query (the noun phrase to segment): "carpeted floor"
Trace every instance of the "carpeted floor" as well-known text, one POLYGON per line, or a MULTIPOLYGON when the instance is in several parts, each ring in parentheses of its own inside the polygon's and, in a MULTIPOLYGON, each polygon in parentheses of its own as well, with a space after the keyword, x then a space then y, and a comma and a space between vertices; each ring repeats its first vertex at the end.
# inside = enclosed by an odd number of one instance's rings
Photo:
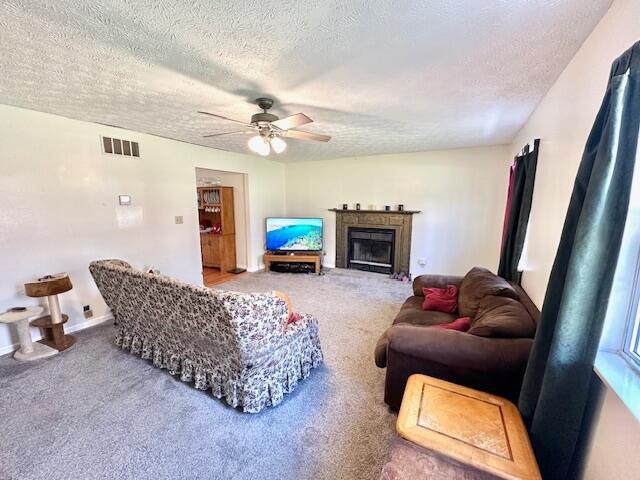
POLYGON ((269 273, 249 274, 217 287, 225 290, 250 291, 281 290, 289 294, 297 311, 314 314, 318 318, 325 362, 278 406, 255 415, 241 413, 203 392, 113 345, 114 327, 108 323, 78 333, 78 343, 71 350, 56 357, 29 364, 18 363, 9 356, 0 357, 0 479, 295 479, 377 479, 397 420, 383 402, 383 371, 374 366, 373 349, 378 336, 390 323, 405 298, 410 295, 410 287, 380 275, 347 270, 330 270, 325 276, 269 273))

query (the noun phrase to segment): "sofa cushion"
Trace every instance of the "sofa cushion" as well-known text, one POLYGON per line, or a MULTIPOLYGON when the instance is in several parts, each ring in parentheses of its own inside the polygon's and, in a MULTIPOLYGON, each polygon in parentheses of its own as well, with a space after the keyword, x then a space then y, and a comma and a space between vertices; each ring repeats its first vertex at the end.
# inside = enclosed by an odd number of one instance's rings
POLYGON ((422 310, 422 302, 424 298, 420 296, 411 296, 405 301, 400 310, 393 323, 394 324, 432 325, 444 323, 449 323, 456 319, 458 315, 435 311, 426 311, 422 310))
POLYGON ((458 310, 461 316, 476 317, 480 301, 487 296, 507 297, 518 300, 519 296, 512 286, 505 280, 484 268, 475 267, 465 275, 460 287, 458 298, 458 310))
POLYGON ((513 338, 532 338, 535 334, 535 323, 523 305, 518 301, 507 297, 491 296, 487 296, 480 301, 478 314, 474 319, 468 333, 479 336, 486 337, 513 338))
POLYGON ((453 313, 457 311, 457 304, 458 288, 452 284, 444 288, 427 287, 423 288, 423 294, 425 298, 422 304, 422 309, 426 311, 438 311, 448 313, 453 313))

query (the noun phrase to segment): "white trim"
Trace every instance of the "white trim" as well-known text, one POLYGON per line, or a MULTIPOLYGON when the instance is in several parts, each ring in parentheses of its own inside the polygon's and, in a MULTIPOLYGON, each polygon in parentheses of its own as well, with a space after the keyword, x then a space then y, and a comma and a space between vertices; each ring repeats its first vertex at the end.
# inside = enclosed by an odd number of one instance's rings
POLYGON ((264 265, 262 264, 263 265, 248 267, 246 272, 253 273, 264 270, 264 265))
MULTIPOLYGON (((106 314, 98 317, 93 317, 82 322, 69 325, 65 330, 67 333, 71 333, 88 328, 89 328, 114 318, 110 312, 106 314)), ((8 345, 0 348, 0 356, 8 354, 13 352, 19 348, 19 343, 8 345)), ((32 335, 33 341, 39 341, 42 337, 40 333, 35 334, 37 335, 32 335)))
POLYGON ((595 372, 606 385, 620 398, 624 405, 628 408, 638 421, 640 421, 640 376, 634 367, 622 354, 613 352, 599 351, 596 358, 595 367, 595 372))

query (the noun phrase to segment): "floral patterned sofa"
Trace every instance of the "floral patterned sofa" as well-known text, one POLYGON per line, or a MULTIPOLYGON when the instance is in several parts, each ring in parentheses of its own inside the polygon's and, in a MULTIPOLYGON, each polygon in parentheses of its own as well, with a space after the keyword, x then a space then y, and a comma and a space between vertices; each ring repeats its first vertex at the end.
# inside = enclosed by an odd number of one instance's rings
POLYGON ((115 344, 145 359, 151 359, 155 367, 167 369, 173 376, 179 374, 182 381, 193 381, 198 389, 210 389, 215 397, 224 398, 229 405, 253 413, 282 402, 284 394, 291 392, 323 359, 318 333, 317 321, 311 315, 303 315, 294 323, 287 324, 288 308, 287 301, 273 292, 249 294, 218 291, 191 285, 160 275, 150 274, 136 270, 123 260, 100 260, 91 263, 89 269, 106 303, 110 307, 118 326, 115 344))

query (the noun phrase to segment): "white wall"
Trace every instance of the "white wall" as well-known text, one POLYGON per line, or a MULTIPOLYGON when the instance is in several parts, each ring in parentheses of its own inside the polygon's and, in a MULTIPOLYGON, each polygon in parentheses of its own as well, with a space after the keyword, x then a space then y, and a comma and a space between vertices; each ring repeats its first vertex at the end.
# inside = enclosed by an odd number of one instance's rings
MULTIPOLYGON (((511 153, 515 153, 532 138, 541 137, 541 146, 530 223, 527 263, 522 285, 538 306, 542 304, 552 264, 555 256, 575 177, 588 135, 605 92, 611 64, 620 54, 640 39, 640 2, 636 0, 616 0, 532 115, 511 146, 511 153)), ((611 479, 636 478, 640 469, 640 458, 637 454, 640 437, 640 425, 610 389, 606 394, 594 437, 586 473, 588 479, 611 479)))
MULTIPOLYGON (((61 295, 62 310, 70 316, 70 327, 83 321, 82 306, 89 303, 98 319, 106 313, 105 306, 87 270, 89 261, 100 258, 123 258, 139 268, 151 263, 165 273, 192 283, 202 284, 196 197, 196 166, 248 174, 248 193, 250 205, 248 268, 257 269, 261 262, 264 240, 264 217, 284 214, 284 165, 263 158, 225 152, 138 133, 7 106, 0 106, 0 264, 3 270, 0 285, 0 312, 14 305, 37 304, 40 300, 24 297, 23 283, 46 274, 64 271, 70 274, 74 287, 72 291, 61 295), (140 142, 141 159, 101 154, 99 134, 140 142), (118 194, 131 194, 133 206, 118 206, 118 194), (183 216, 184 224, 176 225, 173 218, 178 215, 183 216)), ((0 325, 0 353, 6 353, 17 340, 5 325, 0 325)))
POLYGON ((607 388, 598 423, 596 424, 585 474, 585 480, 626 480, 637 478, 640 471, 640 460, 638 456, 638 450, 640 443, 640 431, 637 420, 612 390, 607 388))
MULTIPOLYGON (((236 245, 236 267, 247 269, 247 233, 249 229, 247 224, 249 220, 246 198, 245 184, 247 179, 245 174, 200 168, 196 168, 196 177, 198 181, 214 178, 221 181, 221 186, 233 187, 235 229, 236 245)), ((253 269, 258 269, 255 265, 253 269)), ((282 192, 277 193, 282 194, 282 192)))
POLYGON ((380 210, 385 205, 404 204, 406 210, 421 210, 420 214, 414 215, 411 257, 411 274, 429 273, 463 274, 476 264, 486 266, 495 271, 498 265, 501 232, 508 179, 508 166, 511 161, 508 148, 499 146, 406 154, 385 155, 288 164, 286 171, 286 198, 287 214, 294 216, 316 216, 324 218, 325 266, 335 266, 335 214, 327 209, 340 207, 342 203, 348 203, 351 209, 359 202, 364 210, 374 203, 380 210), (427 262, 424 267, 417 263, 422 258, 427 262))

